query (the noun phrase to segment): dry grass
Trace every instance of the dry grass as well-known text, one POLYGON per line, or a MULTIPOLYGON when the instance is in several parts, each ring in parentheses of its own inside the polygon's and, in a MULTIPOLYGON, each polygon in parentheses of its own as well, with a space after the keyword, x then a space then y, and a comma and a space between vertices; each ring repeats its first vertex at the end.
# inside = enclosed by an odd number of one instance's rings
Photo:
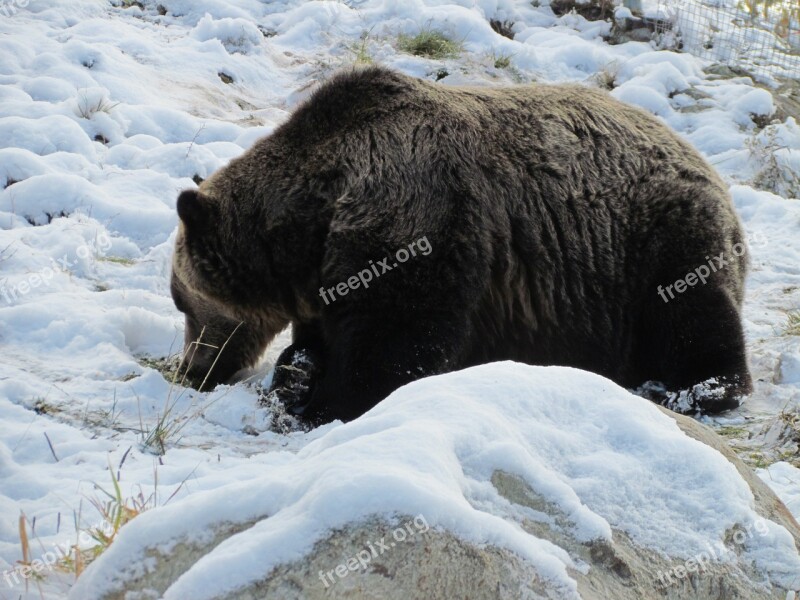
MULTIPOLYGON (((121 529, 128 523, 143 513, 159 505, 158 494, 158 469, 154 465, 154 489, 147 497, 140 487, 138 494, 127 498, 123 496, 119 482, 119 474, 115 475, 113 466, 109 462, 109 471, 111 476, 112 488, 110 492, 98 484, 93 485, 100 494, 88 499, 101 518, 99 523, 88 528, 80 527, 81 517, 80 512, 75 519, 79 538, 86 536, 94 543, 89 547, 82 547, 77 541, 56 564, 57 570, 79 577, 86 567, 107 550, 116 539, 121 529)), ((193 469, 163 504, 164 506, 177 495, 194 472, 193 469)), ((123 455, 119 466, 120 470, 130 449, 123 455)))
POLYGON ((172 381, 178 376, 182 361, 176 354, 165 358, 156 358, 144 356, 137 357, 137 362, 141 365, 156 370, 168 381, 172 381))
POLYGON ((103 262, 108 262, 125 266, 130 266, 136 263, 136 261, 132 259, 123 257, 113 256, 102 256, 97 259, 103 262))
POLYGON ((779 460, 788 462, 794 466, 800 468, 800 410, 796 409, 790 410, 785 408, 778 417, 785 427, 783 436, 786 441, 785 448, 778 457, 779 460))
MULTIPOLYGON (((89 564, 106 551, 113 543, 124 526, 144 512, 158 505, 158 478, 157 467, 154 473, 154 491, 146 496, 141 488, 136 496, 124 497, 119 482, 119 478, 109 461, 109 471, 111 478, 111 490, 94 483, 94 490, 100 493, 88 499, 101 518, 99 523, 89 528, 82 527, 81 510, 75 517, 75 528, 79 537, 74 544, 65 547, 53 566, 61 572, 73 574, 77 579, 89 564), (93 542, 88 548, 86 541, 82 544, 80 538, 85 535, 93 542)), ((173 440, 190 421, 193 404, 178 415, 176 405, 186 391, 187 372, 191 366, 191 359, 184 370, 185 355, 176 366, 171 359, 162 360, 144 359, 142 363, 170 376, 171 382, 164 409, 153 429, 146 429, 140 421, 144 450, 153 450, 160 455, 165 454, 168 441, 173 440), (182 391, 173 394, 180 385, 182 391)), ((38 586, 45 576, 43 570, 35 567, 43 561, 33 558, 30 539, 35 537, 35 519, 31 524, 22 512, 18 522, 22 558, 17 563, 17 576, 25 580, 26 590, 31 581, 38 586)), ((222 346, 218 355, 198 387, 198 391, 202 391, 219 357, 238 328, 238 325, 222 346)), ((163 504, 168 503, 182 488, 195 471, 191 472, 163 504)), ((120 470, 130 449, 123 456, 119 466, 120 470)), ((112 406, 110 420, 114 421, 115 408, 112 406)), ((58 460, 54 447, 50 444, 54 459, 58 460)), ((202 336, 192 344, 202 345, 202 336)), ((40 543, 43 556, 46 551, 44 544, 40 543)), ((45 406, 43 398, 36 406, 45 406)), ((42 597, 44 592, 39 587, 39 592, 42 597)))
MULTIPOLYGON (((140 414, 140 427, 143 449, 162 455, 166 453, 167 444, 170 440, 175 441, 180 439, 180 434, 186 426, 190 423, 192 418, 198 416, 206 406, 199 408, 192 402, 184 411, 177 411, 177 405, 187 392, 186 383, 193 383, 188 374, 192 367, 194 353, 191 349, 191 345, 218 348, 202 342, 203 330, 199 338, 190 344, 190 350, 183 355, 174 370, 169 360, 161 361, 149 359, 154 369, 163 368, 162 373, 166 377, 170 375, 170 385, 163 409, 154 427, 146 428, 140 414), (185 363, 187 355, 190 356, 189 363, 185 363)), ((214 361, 197 387, 197 392, 202 392, 210 375, 230 340, 243 323, 239 323, 220 348, 214 361)))
POLYGON ((792 167, 789 161, 789 148, 782 144, 778 137, 778 128, 773 125, 768 125, 759 133, 755 133, 744 142, 751 156, 760 166, 759 170, 753 179, 752 184, 756 188, 769 191, 785 198, 800 198, 800 176, 792 167))
POLYGON ((112 493, 106 490, 97 483, 94 490, 99 490, 104 496, 93 496, 89 501, 101 517, 100 523, 87 529, 76 528, 87 535, 95 544, 87 548, 83 548, 77 543, 71 547, 69 553, 61 558, 56 566, 60 571, 74 574, 77 579, 84 569, 107 549, 114 542, 123 526, 150 508, 154 506, 155 492, 146 499, 141 489, 138 495, 127 499, 123 497, 117 476, 109 462, 109 470, 112 482, 112 493))
MULTIPOLYGON (((15 570, 24 578, 25 582, 26 596, 28 591, 30 580, 34 582, 39 590, 40 597, 44 597, 39 583, 43 580, 43 575, 39 573, 32 557, 30 539, 27 532, 29 523, 24 512, 21 512, 18 519, 18 527, 22 557, 16 564, 15 570)), ((34 524, 30 524, 32 532, 34 524)))
POLYGON ((616 86, 616 80, 618 76, 619 64, 615 61, 614 61, 592 75, 589 79, 602 89, 613 90, 616 86))
POLYGON ((110 113, 120 103, 112 103, 105 99, 101 99, 95 102, 91 102, 86 96, 82 96, 81 100, 78 105, 78 116, 84 119, 90 120, 97 112, 110 113))

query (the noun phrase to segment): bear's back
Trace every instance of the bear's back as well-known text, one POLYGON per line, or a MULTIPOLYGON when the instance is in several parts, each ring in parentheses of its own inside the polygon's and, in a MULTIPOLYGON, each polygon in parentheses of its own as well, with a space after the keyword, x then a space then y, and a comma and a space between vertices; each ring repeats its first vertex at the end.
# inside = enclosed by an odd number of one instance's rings
MULTIPOLYGON (((363 139, 376 132, 384 133, 397 142, 394 147, 378 148, 388 153, 401 152, 405 142, 409 153, 424 157, 426 149, 418 147, 427 137, 418 135, 423 128, 436 132, 436 138, 426 143, 439 145, 435 153, 461 154, 461 158, 507 171, 557 172, 572 182, 589 182, 587 167, 594 166, 596 183, 601 179, 608 189, 623 187, 645 175, 663 175, 663 183, 675 177, 720 183, 714 171, 695 150, 655 117, 638 108, 622 103, 603 91, 574 84, 559 85, 539 84, 509 87, 456 87, 420 80, 377 66, 342 71, 320 87, 293 115, 282 132, 299 147, 323 145, 338 151, 344 138, 363 139)), ((408 156, 397 156, 396 160, 408 161, 408 156)))

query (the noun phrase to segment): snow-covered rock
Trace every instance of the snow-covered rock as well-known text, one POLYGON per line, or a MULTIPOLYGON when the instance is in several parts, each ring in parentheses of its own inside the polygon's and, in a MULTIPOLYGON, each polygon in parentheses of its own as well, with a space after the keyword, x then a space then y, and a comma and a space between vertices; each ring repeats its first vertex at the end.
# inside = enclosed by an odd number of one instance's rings
POLYGON ((399 390, 359 420, 333 428, 297 453, 271 453, 259 478, 218 488, 142 514, 125 527, 113 545, 79 578, 69 598, 84 600, 122 598, 207 599, 238 598, 613 598, 617 600, 649 598, 787 598, 787 591, 800 589, 800 527, 777 497, 707 428, 690 419, 671 414, 599 376, 568 368, 527 366, 506 361, 415 382, 399 390))

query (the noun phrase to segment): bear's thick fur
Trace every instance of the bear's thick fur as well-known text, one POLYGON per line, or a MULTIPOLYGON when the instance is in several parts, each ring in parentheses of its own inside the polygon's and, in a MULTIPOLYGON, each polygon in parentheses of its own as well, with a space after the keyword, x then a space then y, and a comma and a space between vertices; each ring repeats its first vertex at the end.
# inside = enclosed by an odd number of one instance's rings
POLYGON ((192 191, 183 192, 176 203, 181 222, 175 248, 172 286, 176 304, 187 316, 187 349, 205 327, 193 364, 200 371, 211 369, 218 348, 229 341, 209 380, 220 381, 256 360, 273 337, 291 323, 295 342, 283 353, 278 366, 311 356, 320 369, 305 398, 289 398, 290 410, 309 419, 356 418, 401 385, 422 377, 504 358, 540 365, 569 365, 602 374, 626 387, 645 385, 653 399, 686 411, 730 409, 751 389, 740 318, 746 262, 743 233, 724 185, 698 153, 657 119, 598 90, 572 85, 537 85, 506 88, 451 88, 374 67, 340 73, 318 89, 283 125, 192 191), (425 239, 431 252, 409 255, 408 247, 425 239), (367 286, 354 283, 366 269, 375 275, 367 286))

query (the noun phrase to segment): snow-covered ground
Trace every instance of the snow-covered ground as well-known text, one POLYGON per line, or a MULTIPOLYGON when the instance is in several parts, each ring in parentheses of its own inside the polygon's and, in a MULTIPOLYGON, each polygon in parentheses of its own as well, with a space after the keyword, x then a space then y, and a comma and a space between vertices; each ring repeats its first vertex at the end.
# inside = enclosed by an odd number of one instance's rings
MULTIPOLYGON (((0 2, 0 410, 0 569, 5 576, 21 558, 19 520, 25 514, 33 559, 53 546, 75 543, 79 530, 103 525, 90 501, 113 489, 112 470, 126 499, 140 495, 149 507, 260 475, 342 425, 330 424, 309 433, 278 434, 266 430, 270 418, 252 386, 240 384, 201 394, 171 385, 154 362, 181 351, 183 321, 170 299, 168 281, 178 191, 193 185, 275 128, 320 79, 365 57, 416 76, 440 79, 443 85, 575 81, 612 87, 612 95, 655 113, 702 151, 730 183, 734 201, 749 235, 752 263, 743 313, 756 390, 744 407, 712 422, 760 472, 796 515, 800 517, 800 472, 796 445, 800 440, 800 335, 788 335, 789 314, 800 309, 800 125, 783 112, 778 84, 727 75, 688 55, 656 50, 646 43, 607 44, 602 40, 612 25, 572 14, 556 17, 548 7, 534 8, 528 0, 353 0, 349 1, 165 0, 122 9, 102 0, 7 0, 0 2), (398 37, 426 29, 441 30, 464 46, 457 57, 434 61, 398 51, 398 37), (514 40, 495 33, 489 19, 513 22, 514 40)), ((44 581, 28 581, 31 597, 64 597, 73 576, 48 573, 44 581)), ((251 378, 258 382, 288 338, 285 333, 269 350, 266 362, 251 378)), ((0 599, 25 594, 25 581, 10 587, 0 580, 0 599)))

